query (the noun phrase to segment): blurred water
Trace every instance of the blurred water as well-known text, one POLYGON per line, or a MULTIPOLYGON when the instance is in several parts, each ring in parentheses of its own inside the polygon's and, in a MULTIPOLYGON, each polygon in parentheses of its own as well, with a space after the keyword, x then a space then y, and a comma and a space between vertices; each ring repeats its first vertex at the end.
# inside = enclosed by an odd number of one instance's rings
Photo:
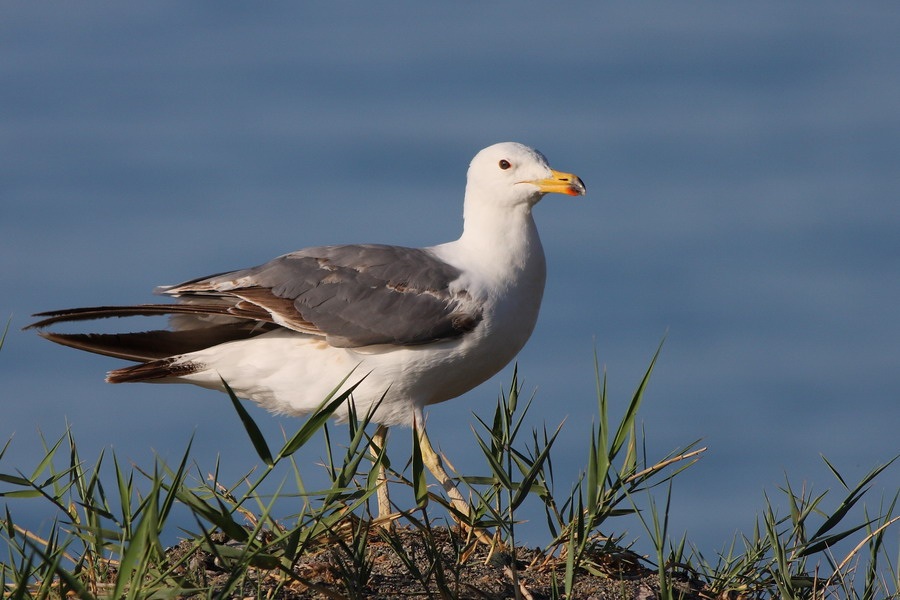
MULTIPOLYGON (((193 455, 204 470, 220 455, 223 471, 236 478, 256 461, 225 398, 188 387, 106 386, 101 375, 117 362, 51 346, 21 328, 32 312, 69 306, 145 302, 154 286, 260 262, 305 245, 366 241, 422 246, 455 238, 459 232, 465 168, 478 148, 511 139, 539 147, 557 168, 578 173, 589 185, 587 199, 548 198, 536 210, 550 269, 541 322, 518 361, 527 391, 536 390, 533 425, 567 423, 553 456, 563 493, 584 463, 586 438, 595 415, 593 351, 609 372, 611 396, 621 411, 663 336, 667 337, 642 416, 653 458, 701 437, 709 450, 701 462, 675 480, 671 525, 709 554, 746 530, 787 473, 792 482, 841 493, 819 455, 824 454, 851 481, 898 453, 900 191, 900 9, 893 3, 726 6, 714 3, 599 6, 584 1, 556 13, 535 2, 478 6, 402 6, 403 16, 361 3, 333 6, 149 3, 74 5, 9 4, 0 23, 0 247, 0 311, 13 319, 0 359, 3 411, 0 438, 16 435, 3 463, 28 471, 41 453, 37 428, 54 440, 70 422, 86 458, 112 446, 120 457, 146 466, 155 451, 175 462, 193 434, 193 455)), ((465 397, 430 410, 430 434, 462 471, 484 471, 469 432, 473 411, 485 416, 510 378, 510 369, 465 397)), ((879 478, 871 500, 898 492, 900 473, 895 466, 879 478)), ((253 412, 272 440, 297 424, 253 412)), ((392 457, 408 455, 408 432, 394 432, 392 457)), ((537 514, 524 535, 534 543, 547 541, 537 514)), ((317 462, 323 450, 311 447, 304 460, 317 462)), ((631 537, 645 537, 637 524, 627 523, 631 537)))

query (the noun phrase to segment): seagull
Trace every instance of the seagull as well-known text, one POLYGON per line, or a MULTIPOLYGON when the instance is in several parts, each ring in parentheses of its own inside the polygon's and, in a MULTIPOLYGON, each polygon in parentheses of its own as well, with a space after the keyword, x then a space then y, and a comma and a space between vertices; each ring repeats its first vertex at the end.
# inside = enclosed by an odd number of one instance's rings
MULTIPOLYGON (((223 380, 238 397, 250 400, 277 414, 303 416, 315 411, 339 383, 339 392, 356 384, 351 397, 357 414, 370 413, 372 422, 380 424, 372 441, 382 449, 389 426, 414 426, 425 464, 465 515, 466 506, 425 433, 424 407, 458 397, 495 375, 515 357, 531 335, 538 316, 546 278, 546 261, 531 209, 548 193, 584 196, 586 189, 580 177, 551 169, 543 153, 524 145, 505 141, 479 151, 469 165, 465 192, 463 233, 456 241, 423 248, 368 244, 311 247, 286 254, 257 267, 217 274, 154 290, 176 302, 72 309, 35 314, 42 319, 30 325, 50 342, 138 363, 108 372, 107 382, 187 383, 224 391, 223 380), (119 334, 57 333, 43 330, 58 323, 117 317, 169 315, 169 329, 119 334), (366 373, 360 380, 348 379, 348 373, 366 373)), ((385 484, 379 499, 379 513, 390 509, 385 484)), ((346 403, 333 414, 340 422, 351 415, 346 403)))

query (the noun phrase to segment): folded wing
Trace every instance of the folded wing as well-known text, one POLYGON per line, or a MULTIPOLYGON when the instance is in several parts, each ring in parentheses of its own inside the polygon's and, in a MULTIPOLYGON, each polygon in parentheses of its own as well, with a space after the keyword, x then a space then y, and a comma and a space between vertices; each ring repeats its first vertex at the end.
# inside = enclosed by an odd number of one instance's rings
POLYGON ((119 334, 64 334, 41 332, 43 336, 55 342, 85 350, 138 361, 152 360, 258 335, 281 327, 322 338, 335 347, 359 347, 380 344, 411 346, 455 338, 473 330, 482 319, 481 309, 465 290, 453 288, 460 271, 435 257, 428 250, 378 245, 348 245, 311 248, 285 255, 258 267, 211 276, 157 290, 162 294, 177 298, 178 303, 85 308, 41 313, 44 318, 28 327, 43 328, 56 323, 126 316, 171 315, 172 330, 119 334))

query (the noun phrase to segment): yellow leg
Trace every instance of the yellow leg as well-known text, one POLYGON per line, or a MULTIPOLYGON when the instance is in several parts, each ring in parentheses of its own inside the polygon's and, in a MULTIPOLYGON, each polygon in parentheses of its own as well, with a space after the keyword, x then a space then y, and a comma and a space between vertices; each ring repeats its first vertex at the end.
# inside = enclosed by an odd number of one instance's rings
MULTIPOLYGON (((443 467, 440 457, 433 448, 424 427, 424 422, 420 412, 415 427, 424 465, 440 483, 445 491, 453 507, 460 513, 466 517, 470 516, 469 506, 443 467)), ((479 541, 491 547, 493 553, 494 542, 484 531, 471 527, 471 531, 479 541)), ((463 529, 470 529, 466 524, 457 520, 463 529)))
POLYGON ((443 487, 454 508, 464 515, 469 516, 469 505, 463 498, 457 487, 453 482, 443 467, 442 462, 439 456, 433 448, 422 423, 416 425, 417 434, 422 456, 423 463, 443 487))
MULTIPOLYGON (((383 520, 382 526, 390 529, 393 525, 393 520, 389 518, 391 512, 391 503, 390 503, 386 472, 383 464, 378 466, 377 485, 376 497, 377 495, 378 516, 379 520, 383 520)), ((383 425, 379 425, 372 438, 372 443, 369 449, 374 458, 384 449, 389 428, 383 425)))

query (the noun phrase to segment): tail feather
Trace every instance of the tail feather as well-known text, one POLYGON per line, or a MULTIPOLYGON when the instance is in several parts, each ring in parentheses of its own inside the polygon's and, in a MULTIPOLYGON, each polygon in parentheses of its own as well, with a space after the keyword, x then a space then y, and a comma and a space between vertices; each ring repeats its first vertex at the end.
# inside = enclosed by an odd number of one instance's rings
POLYGON ((59 344, 81 350, 122 359, 143 362, 165 358, 196 351, 227 342, 250 338, 270 330, 273 326, 251 327, 245 324, 221 325, 200 329, 170 331, 166 330, 115 334, 65 334, 42 331, 38 333, 44 338, 59 344))
POLYGON ((206 367, 200 363, 180 361, 176 358, 165 358, 114 370, 108 373, 106 379, 107 383, 118 383, 145 382, 185 376, 202 370, 206 367))
POLYGON ((269 312, 249 304, 211 301, 201 303, 149 304, 130 306, 101 306, 46 312, 33 315, 44 318, 28 326, 24 329, 40 329, 57 323, 76 322, 114 317, 173 315, 175 330, 158 330, 122 333, 61 333, 38 331, 39 335, 53 342, 80 350, 141 363, 108 372, 107 381, 111 383, 150 381, 178 378, 207 369, 204 364, 191 360, 186 355, 229 342, 245 340, 279 328, 269 312))

